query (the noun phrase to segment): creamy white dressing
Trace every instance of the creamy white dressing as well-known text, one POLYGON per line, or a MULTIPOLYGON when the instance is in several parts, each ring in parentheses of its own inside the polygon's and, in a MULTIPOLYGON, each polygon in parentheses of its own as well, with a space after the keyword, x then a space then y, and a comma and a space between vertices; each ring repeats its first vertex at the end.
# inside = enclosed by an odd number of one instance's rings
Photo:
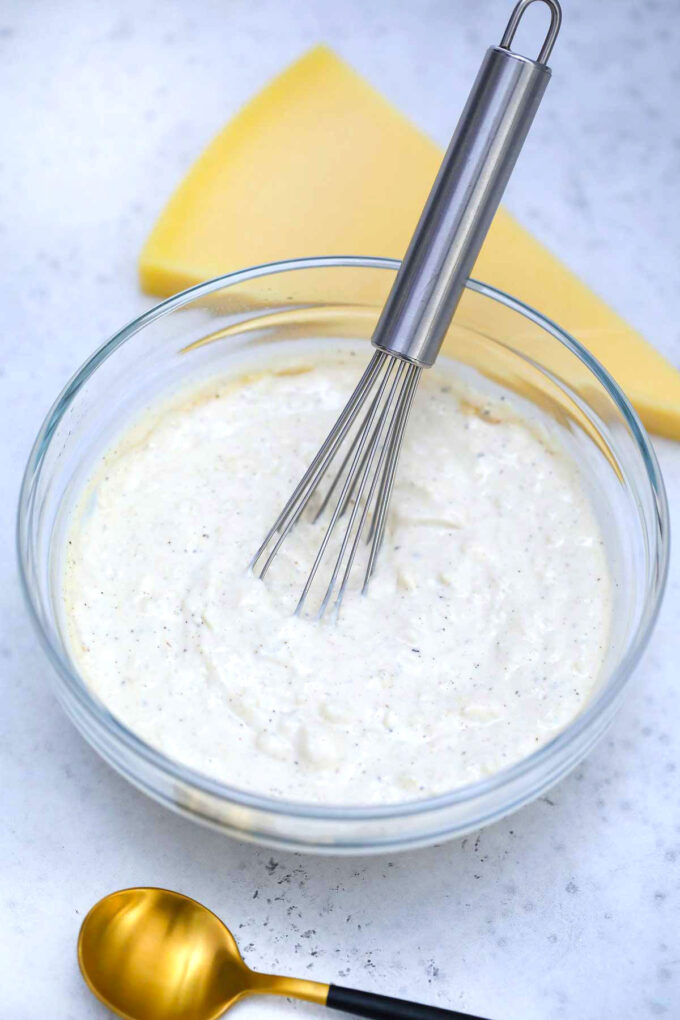
POLYGON ((65 610, 72 658, 87 684, 124 724, 167 755, 204 773, 250 791, 307 801, 346 804, 391 802, 440 793, 495 773, 545 744, 583 708, 597 682, 606 649, 610 614, 610 584, 602 537, 575 465, 546 431, 525 421, 502 398, 491 399, 464 386, 444 364, 424 373, 407 431, 380 566, 366 596, 348 591, 338 623, 291 616, 320 541, 320 526, 302 522, 286 543, 264 583, 248 573, 247 564, 353 388, 366 359, 365 349, 325 347, 322 352, 279 355, 249 374, 221 377, 174 398, 129 429, 102 461, 78 504, 70 529, 64 581, 65 610))

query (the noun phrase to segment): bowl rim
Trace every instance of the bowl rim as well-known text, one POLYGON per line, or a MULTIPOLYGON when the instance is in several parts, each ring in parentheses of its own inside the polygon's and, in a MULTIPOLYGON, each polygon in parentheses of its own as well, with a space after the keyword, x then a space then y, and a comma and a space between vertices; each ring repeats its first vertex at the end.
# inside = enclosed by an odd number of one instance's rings
POLYGON ((311 257, 279 260, 227 273, 190 287, 158 303, 127 323, 91 354, 61 390, 44 419, 29 454, 20 489, 17 516, 16 539, 20 581, 26 606, 46 655, 82 709, 117 742, 154 769, 217 800, 270 814, 318 821, 375 821, 423 815, 480 799, 512 785, 568 749, 613 706, 627 684, 649 640, 660 609, 667 577, 670 547, 669 512, 664 483, 653 447, 634 408, 612 376, 580 342, 535 309, 500 289, 470 277, 465 288, 493 300, 518 313, 545 330, 574 354, 600 383, 617 406, 641 454, 656 511, 656 580, 624 655, 608 681, 573 720, 552 739, 516 763, 488 777, 434 796, 380 804, 319 804, 266 796, 233 787, 179 762, 151 746, 122 724, 87 687, 83 679, 70 669, 59 642, 53 642, 43 625, 27 572, 26 545, 30 495, 54 431, 76 394, 100 365, 131 337, 160 317, 214 291, 263 276, 304 269, 349 267, 398 271, 401 261, 393 258, 352 255, 311 257))

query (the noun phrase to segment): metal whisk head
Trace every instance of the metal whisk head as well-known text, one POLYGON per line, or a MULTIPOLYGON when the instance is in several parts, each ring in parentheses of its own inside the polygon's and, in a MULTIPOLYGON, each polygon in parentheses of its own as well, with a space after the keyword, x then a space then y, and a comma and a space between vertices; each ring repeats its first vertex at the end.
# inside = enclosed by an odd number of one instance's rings
POLYGON ((317 522, 333 503, 333 510, 295 612, 300 614, 319 570, 338 522, 347 515, 347 522, 318 616, 324 615, 335 593, 334 610, 338 611, 347 586, 352 566, 363 535, 370 546, 363 584, 365 590, 375 569, 376 560, 384 535, 388 510, 404 431, 422 368, 378 349, 374 355, 340 416, 252 560, 251 568, 263 579, 286 538, 297 523, 334 462, 341 461, 313 519, 317 522), (341 450, 346 448, 341 460, 341 450))

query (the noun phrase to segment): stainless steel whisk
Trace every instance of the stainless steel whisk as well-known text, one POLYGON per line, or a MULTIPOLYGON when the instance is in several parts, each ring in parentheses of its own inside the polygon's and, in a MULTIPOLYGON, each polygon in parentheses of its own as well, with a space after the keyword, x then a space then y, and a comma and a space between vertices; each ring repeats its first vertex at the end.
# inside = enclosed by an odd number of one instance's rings
POLYGON ((559 0, 539 0, 550 8, 550 25, 536 61, 510 50, 518 24, 528 6, 537 0, 518 0, 499 45, 488 49, 418 224, 372 337, 375 353, 340 416, 252 560, 251 567, 263 579, 291 529, 296 525, 344 443, 348 449, 313 518, 321 518, 338 489, 339 494, 295 612, 300 615, 341 516, 349 515, 319 612, 321 617, 331 602, 340 578, 334 605, 338 611, 366 525, 369 548, 363 583, 364 592, 374 572, 384 534, 403 436, 422 369, 433 365, 551 75, 547 62, 561 25, 559 0))

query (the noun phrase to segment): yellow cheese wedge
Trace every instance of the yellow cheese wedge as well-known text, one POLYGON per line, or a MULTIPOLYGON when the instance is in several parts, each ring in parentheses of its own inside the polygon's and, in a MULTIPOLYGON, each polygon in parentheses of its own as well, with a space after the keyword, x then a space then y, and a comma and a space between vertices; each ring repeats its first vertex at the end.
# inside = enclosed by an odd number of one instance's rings
MULTIPOLYGON (((325 46, 313 48, 263 90, 228 124, 199 158, 162 213, 140 256, 140 278, 144 291, 164 296, 209 278, 248 266, 285 258, 338 254, 402 257, 441 160, 443 152, 325 46)), ((498 211, 472 275, 525 301, 578 338, 607 368, 627 394, 650 429, 680 439, 680 373, 503 209, 498 211)))

